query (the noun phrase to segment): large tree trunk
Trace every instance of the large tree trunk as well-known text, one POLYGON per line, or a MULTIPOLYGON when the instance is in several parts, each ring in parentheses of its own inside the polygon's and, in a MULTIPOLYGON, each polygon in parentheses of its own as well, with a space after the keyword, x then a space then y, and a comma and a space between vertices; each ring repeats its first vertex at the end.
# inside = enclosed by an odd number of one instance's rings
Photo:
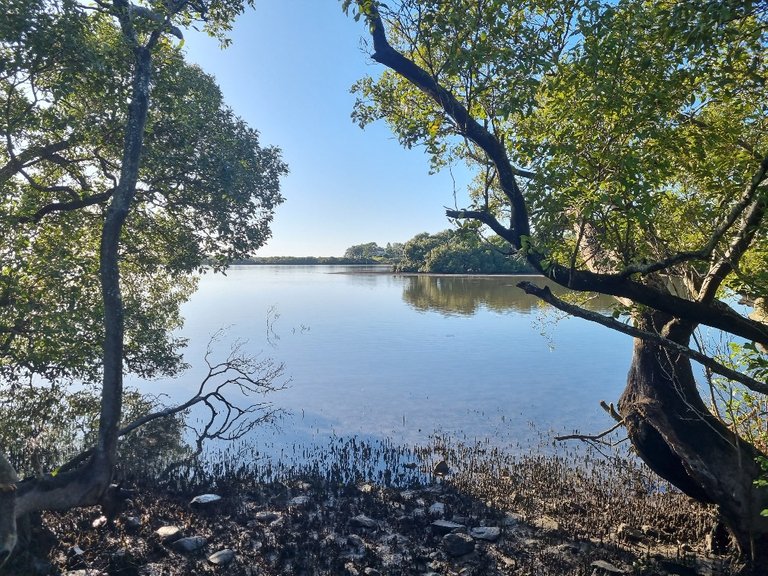
MULTIPOLYGON (((633 359, 626 388, 619 402, 619 410, 625 421, 629 437, 641 458, 658 474, 698 501, 716 504, 724 521, 731 530, 742 554, 751 560, 755 574, 768 574, 768 518, 760 515, 761 510, 768 508, 768 490, 755 487, 753 482, 761 473, 755 459, 760 454, 754 447, 742 441, 709 411, 698 391, 689 359, 650 342, 635 339, 633 359)), ((689 334, 668 335, 678 341, 688 339, 689 334)))

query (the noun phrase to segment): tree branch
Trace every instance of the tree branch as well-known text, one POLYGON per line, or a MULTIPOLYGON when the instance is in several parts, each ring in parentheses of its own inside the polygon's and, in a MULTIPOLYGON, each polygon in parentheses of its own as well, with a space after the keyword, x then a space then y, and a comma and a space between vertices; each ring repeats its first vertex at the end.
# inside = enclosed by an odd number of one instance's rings
POLYGON ((509 232, 514 247, 518 249, 522 247, 521 236, 530 236, 529 219, 526 204, 516 180, 516 176, 531 177, 529 172, 524 173, 512 166, 507 156, 505 148, 498 139, 472 117, 464 106, 447 90, 438 83, 433 76, 393 48, 387 40, 385 29, 375 2, 370 2, 370 11, 367 16, 374 47, 373 59, 390 68, 408 80, 430 97, 453 119, 461 135, 465 136, 482 148, 497 167, 501 187, 510 202, 512 225, 509 232))
POLYGON ((68 202, 57 202, 49 204, 41 208, 30 216, 20 216, 16 217, 16 222, 21 223, 37 223, 47 215, 56 212, 66 212, 71 211, 101 203, 107 200, 112 196, 114 189, 108 191, 68 202))
POLYGON ((594 322, 636 338, 651 341, 694 360, 716 373, 738 382, 756 392, 768 394, 768 383, 759 381, 723 365, 706 355, 668 339, 658 334, 633 327, 598 313, 586 310, 582 308, 568 303, 554 296, 548 287, 540 287, 526 281, 516 284, 528 294, 534 295, 555 307, 569 314, 594 322))
POLYGON ((768 168, 768 157, 763 158, 757 173, 742 197, 729 213, 727 217, 723 222, 712 234, 704 247, 694 251, 683 251, 664 259, 648 264, 635 264, 625 267, 619 274, 623 277, 628 277, 634 274, 646 275, 663 270, 680 263, 692 260, 698 260, 705 261, 710 259, 717 245, 729 229, 735 224, 738 219, 750 206, 755 204, 755 196, 760 185, 765 179, 768 168))
MULTIPOLYGON (((174 416, 204 403, 209 412, 207 424, 202 431, 197 433, 196 444, 200 447, 204 441, 215 439, 236 440, 265 421, 275 418, 279 411, 271 408, 269 403, 253 402, 245 406, 239 406, 225 396, 225 389, 236 388, 243 395, 265 394, 285 389, 285 384, 275 382, 283 376, 284 368, 282 364, 275 364, 270 360, 259 361, 242 353, 242 343, 236 341, 227 358, 221 363, 211 364, 212 346, 221 336, 220 331, 212 338, 205 356, 208 372, 199 385, 194 395, 184 402, 152 412, 140 417, 121 428, 117 434, 121 438, 153 421, 174 416), (224 418, 219 420, 216 431, 211 429, 220 414, 225 414, 224 418), (260 417, 249 419, 250 415, 260 413, 260 417)), ((76 469, 93 455, 95 448, 92 447, 75 456, 59 468, 59 472, 66 472, 76 469)))
POLYGON ((757 191, 768 175, 768 156, 763 160, 757 173, 752 180, 747 196, 757 196, 754 200, 746 209, 741 226, 737 230, 729 247, 721 259, 713 263, 702 284, 699 295, 698 300, 705 303, 712 301, 717 291, 728 274, 734 270, 743 255, 749 248, 765 216, 766 208, 766 200, 764 196, 756 195, 757 191))
MULTIPOLYGON (((523 175, 511 165, 502 143, 471 116, 465 107, 427 72, 392 47, 387 40, 385 29, 375 0, 357 0, 361 13, 366 15, 374 45, 373 59, 395 71, 427 95, 453 119, 460 133, 480 147, 497 167, 500 187, 509 201, 511 210, 511 225, 502 236, 517 250, 523 249, 524 239, 530 236, 530 225, 526 204, 515 178, 523 175)), ((693 324, 704 324, 764 344, 768 344, 768 326, 745 318, 735 312, 678 297, 660 289, 631 280, 628 274, 605 274, 584 270, 577 270, 555 263, 531 247, 526 250, 526 258, 533 267, 562 286, 579 291, 593 291, 633 301, 683 319, 693 324)), ((464 211, 465 217, 478 216, 489 222, 489 218, 482 212, 473 213, 464 211)), ((458 218, 460 211, 454 211, 458 218)))
POLYGON ((7 182, 10 178, 31 163, 51 158, 55 154, 68 148, 72 142, 70 138, 61 141, 52 143, 45 146, 40 146, 29 148, 18 154, 12 156, 10 161, 0 168, 0 184, 7 182))
POLYGON ((510 241, 511 231, 505 227, 488 211, 458 210, 448 209, 446 212, 446 216, 453 219, 471 219, 479 221, 488 226, 498 235, 508 241, 510 241))

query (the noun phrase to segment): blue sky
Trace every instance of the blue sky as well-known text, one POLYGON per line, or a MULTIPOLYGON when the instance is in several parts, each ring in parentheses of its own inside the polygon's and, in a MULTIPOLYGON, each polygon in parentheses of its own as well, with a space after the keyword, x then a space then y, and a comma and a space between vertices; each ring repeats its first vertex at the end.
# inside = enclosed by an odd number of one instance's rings
MULTIPOLYGON (((366 33, 364 24, 344 15, 337 0, 256 0, 256 5, 237 20, 231 35, 233 45, 222 51, 217 42, 201 34, 185 33, 186 57, 216 77, 229 107, 261 133, 262 143, 280 146, 291 171, 281 184, 286 201, 278 210, 272 227, 273 237, 257 255, 340 256, 348 246, 366 242, 403 242, 421 231, 435 232, 450 227, 442 207, 454 205, 454 182, 448 170, 430 176, 428 158, 421 149, 403 149, 382 121, 361 131, 350 118, 355 96, 348 91, 354 82, 365 75, 378 75, 384 68, 371 60, 360 44, 366 33)), ((468 178, 464 169, 453 170, 460 203, 468 178)))

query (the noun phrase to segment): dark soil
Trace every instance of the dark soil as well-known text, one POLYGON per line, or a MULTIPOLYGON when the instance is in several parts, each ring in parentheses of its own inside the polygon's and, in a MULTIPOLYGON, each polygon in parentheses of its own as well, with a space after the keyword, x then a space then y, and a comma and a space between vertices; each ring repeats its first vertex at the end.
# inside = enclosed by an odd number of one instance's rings
POLYGON ((728 575, 736 572, 728 549, 722 557, 707 553, 716 514, 653 478, 649 472, 630 458, 583 454, 516 457, 491 448, 438 443, 428 449, 409 450, 355 442, 333 448, 310 464, 265 470, 226 467, 182 475, 163 483, 133 478, 135 493, 113 526, 93 524, 102 514, 98 508, 44 514, 27 553, 18 553, 0 574, 60 574, 82 569, 74 574, 136 576, 215 574, 260 576, 283 575, 497 575, 607 575, 613 572, 640 575, 728 575), (499 527, 500 535, 494 542, 475 538, 472 552, 454 557, 441 531, 431 524, 442 518, 466 526, 455 531, 463 534, 478 526, 499 527), (198 552, 182 553, 155 532, 163 526, 177 526, 183 536, 203 536, 207 542, 198 552), (202 508, 189 505, 192 496, 209 492, 223 497, 219 502, 202 508), (223 549, 233 550, 234 558, 225 565, 213 565, 208 556, 223 549), (453 471, 440 478, 431 473, 443 458, 453 471))

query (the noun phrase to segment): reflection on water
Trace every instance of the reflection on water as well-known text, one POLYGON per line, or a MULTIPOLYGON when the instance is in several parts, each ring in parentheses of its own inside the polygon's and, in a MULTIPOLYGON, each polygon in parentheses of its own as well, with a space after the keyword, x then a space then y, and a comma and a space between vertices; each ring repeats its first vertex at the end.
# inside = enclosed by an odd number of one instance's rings
MULTIPOLYGON (((208 275, 201 280, 198 291, 182 311, 187 321, 180 335, 190 342, 185 358, 193 367, 184 377, 172 381, 144 383, 145 389, 183 401, 207 371, 203 360, 210 335, 227 326, 227 340, 217 348, 217 358, 227 354, 230 342, 247 341, 246 352, 256 356, 267 356, 284 365, 291 382, 289 388, 268 398, 293 415, 282 421, 280 430, 259 432, 258 444, 276 453, 332 437, 364 436, 373 440, 390 439, 397 443, 423 443, 435 432, 471 440, 488 439, 511 446, 537 441, 529 424, 534 421, 538 430, 598 432, 612 423, 599 407, 598 400, 616 401, 624 384, 631 354, 631 339, 580 319, 566 319, 548 326, 537 313, 539 302, 516 287, 521 277, 460 277, 393 275, 379 268, 370 271, 347 267, 275 266, 233 267, 226 276, 208 275)), ((608 309, 611 300, 595 300, 591 306, 608 309)))
MULTIPOLYGON (((515 311, 527 314, 541 306, 541 300, 525 292, 516 285, 525 279, 541 286, 548 285, 554 294, 563 297, 568 291, 544 278, 536 276, 489 276, 481 277, 459 276, 436 276, 414 275, 406 277, 403 289, 403 299, 410 306, 420 311, 436 311, 449 315, 455 314, 472 316, 481 308, 501 313, 515 311)), ((594 310, 608 310, 614 301, 609 297, 600 296, 588 296, 580 303, 587 308, 594 310)))

